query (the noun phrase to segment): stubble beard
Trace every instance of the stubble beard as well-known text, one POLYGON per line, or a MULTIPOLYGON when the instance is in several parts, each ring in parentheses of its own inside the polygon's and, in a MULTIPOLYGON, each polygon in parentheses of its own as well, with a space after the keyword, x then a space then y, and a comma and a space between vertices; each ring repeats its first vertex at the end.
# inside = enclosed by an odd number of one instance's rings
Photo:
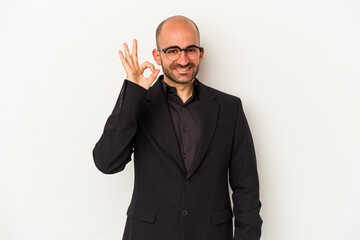
POLYGON ((198 73, 199 69, 199 64, 196 69, 195 66, 193 63, 189 63, 185 66, 177 65, 173 66, 169 65, 171 66, 168 68, 164 67, 163 63, 161 60, 162 68, 163 72, 166 77, 172 81, 179 84, 186 84, 190 82, 195 78, 198 73), (182 80, 179 79, 170 71, 176 69, 176 67, 180 67, 190 67, 194 70, 192 74, 188 79, 182 80))

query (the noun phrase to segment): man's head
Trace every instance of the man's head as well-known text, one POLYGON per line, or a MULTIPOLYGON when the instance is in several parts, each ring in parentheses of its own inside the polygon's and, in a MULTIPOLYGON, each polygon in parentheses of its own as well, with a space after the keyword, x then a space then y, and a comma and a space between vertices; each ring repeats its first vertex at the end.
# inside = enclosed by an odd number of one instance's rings
POLYGON ((178 58, 169 58, 169 55, 158 49, 166 49, 170 47, 179 47, 180 49, 184 49, 190 46, 200 46, 200 36, 199 31, 195 23, 191 20, 183 16, 173 16, 163 21, 158 27, 156 31, 156 39, 157 49, 153 49, 153 56, 158 65, 161 65, 166 78, 174 82, 183 84, 191 82, 194 79, 198 72, 200 63, 203 57, 204 51, 197 48, 192 48, 193 51, 188 51, 188 54, 184 51, 180 51, 178 58))

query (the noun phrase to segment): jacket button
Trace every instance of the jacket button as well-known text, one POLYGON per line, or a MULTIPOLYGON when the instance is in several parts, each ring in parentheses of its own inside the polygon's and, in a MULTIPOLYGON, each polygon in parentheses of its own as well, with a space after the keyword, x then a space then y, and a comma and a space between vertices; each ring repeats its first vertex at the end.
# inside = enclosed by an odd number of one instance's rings
POLYGON ((188 211, 187 210, 183 210, 182 213, 183 216, 187 216, 188 215, 188 211))
POLYGON ((188 180, 187 179, 184 183, 185 186, 189 185, 190 181, 188 180))

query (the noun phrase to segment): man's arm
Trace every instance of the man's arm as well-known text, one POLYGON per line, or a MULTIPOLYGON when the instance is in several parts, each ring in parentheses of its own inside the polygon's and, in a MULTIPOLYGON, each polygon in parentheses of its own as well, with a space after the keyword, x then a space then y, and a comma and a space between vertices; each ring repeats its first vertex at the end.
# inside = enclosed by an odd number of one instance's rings
POLYGON ((235 217, 235 233, 234 240, 260 240, 262 220, 259 214, 261 203, 259 199, 259 184, 254 146, 250 130, 242 107, 240 98, 238 101, 238 108, 235 132, 233 142, 232 155, 229 173, 229 177, 230 185, 233 191, 232 197, 233 201, 233 210, 235 217))
POLYGON ((132 143, 137 130, 137 120, 141 111, 142 101, 146 95, 146 90, 138 85, 124 79, 124 82, 114 108, 107 120, 101 137, 95 146, 92 153, 96 167, 103 173, 110 174, 122 171, 127 163, 131 160, 132 148, 132 143))
POLYGON ((93 150, 93 156, 96 167, 103 173, 112 174, 123 170, 125 166, 131 159, 133 140, 137 130, 137 122, 147 91, 156 78, 160 70, 156 69, 151 63, 145 62, 140 66, 138 62, 137 51, 137 42, 134 38, 132 53, 130 54, 127 44, 125 42, 124 45, 125 57, 121 50, 119 50, 119 54, 122 64, 126 71, 128 80, 125 80, 114 108, 105 125, 103 133, 93 150), (147 79, 142 75, 148 67, 153 72, 147 79))

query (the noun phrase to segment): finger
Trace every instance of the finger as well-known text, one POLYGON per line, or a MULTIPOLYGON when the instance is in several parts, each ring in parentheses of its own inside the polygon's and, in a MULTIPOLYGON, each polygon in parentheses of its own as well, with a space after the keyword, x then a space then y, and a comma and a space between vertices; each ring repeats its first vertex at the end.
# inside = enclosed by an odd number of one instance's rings
POLYGON ((158 74, 159 74, 160 70, 159 69, 155 69, 152 73, 148 78, 148 80, 150 80, 152 82, 156 79, 158 74))
POLYGON ((120 50, 118 50, 118 53, 120 57, 121 61, 123 64, 126 63, 126 59, 125 59, 122 51, 120 50))
POLYGON ((145 62, 140 66, 140 72, 142 75, 144 71, 148 68, 153 72, 154 71, 154 67, 151 63, 145 62))
POLYGON ((131 66, 133 65, 132 60, 130 56, 130 54, 128 46, 125 42, 123 45, 124 46, 125 56, 127 61, 130 66, 131 66))
POLYGON ((124 57, 123 53, 120 49, 118 52, 123 66, 125 69, 125 70, 128 74, 131 73, 131 69, 127 61, 124 57))
POLYGON ((119 55, 122 63, 125 68, 125 65, 128 65, 127 61, 124 56, 123 52, 120 50, 118 50, 119 55))
POLYGON ((133 45, 132 52, 132 56, 136 56, 137 58, 137 46, 138 48, 137 44, 137 40, 135 39, 133 39, 133 45))
POLYGON ((134 66, 135 64, 138 68, 139 63, 138 62, 138 58, 137 53, 138 55, 137 47, 138 49, 137 41, 135 38, 133 41, 133 46, 131 55, 134 66))
POLYGON ((146 68, 149 68, 153 73, 155 70, 155 69, 154 65, 149 62, 145 61, 140 67, 140 70, 141 74, 143 73, 146 68))

